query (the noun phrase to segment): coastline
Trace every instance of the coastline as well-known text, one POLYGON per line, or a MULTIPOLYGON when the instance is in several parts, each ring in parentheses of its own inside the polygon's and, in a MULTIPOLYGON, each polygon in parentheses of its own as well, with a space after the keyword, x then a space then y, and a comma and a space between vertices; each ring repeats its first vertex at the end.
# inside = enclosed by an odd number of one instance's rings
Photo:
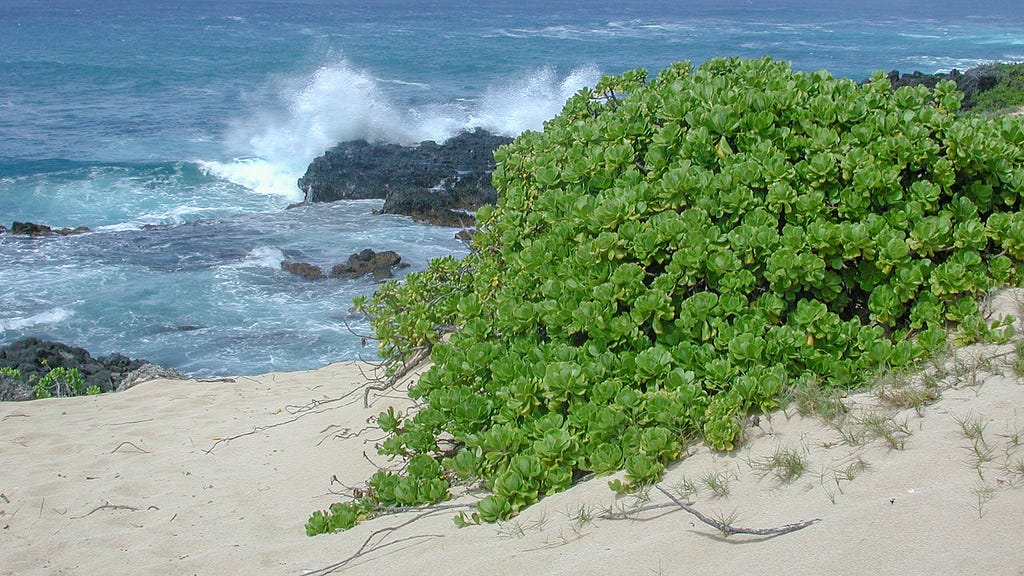
MULTIPOLYGON (((387 462, 376 454, 373 416, 390 406, 406 411, 412 403, 401 391, 384 394, 365 409, 362 397, 372 365, 348 362, 307 371, 203 380, 152 380, 119 394, 0 404, 0 432, 7 441, 0 450, 0 540, 6 555, 0 574, 124 572, 244 573, 520 573, 595 574, 618 573, 762 573, 1024 574, 1017 548, 1024 505, 1024 389, 1018 346, 969 346, 927 369, 940 372, 942 398, 909 406, 886 405, 877 390, 854 393, 842 401, 852 420, 846 429, 790 408, 747 423, 745 441, 739 450, 722 454, 698 445, 669 470, 660 483, 712 517, 736 526, 769 527, 813 520, 818 522, 799 532, 776 537, 724 536, 679 510, 654 490, 642 497, 616 497, 599 478, 547 498, 506 523, 456 530, 451 507, 379 518, 343 534, 306 538, 302 526, 310 511, 327 507, 387 462), (766 462, 786 451, 807 461, 799 475, 784 478, 766 462), (869 430, 869 416, 882 428, 869 430)), ((994 298, 995 313, 1023 316, 1024 290, 1015 289, 994 298)), ((480 494, 464 493, 451 506, 471 505, 480 494)))
MULTIPOLYGON (((909 432, 901 450, 878 438, 854 445, 816 416, 802 416, 792 407, 748 426, 746 443, 734 453, 716 453, 698 446, 664 475, 662 487, 696 486, 688 501, 711 517, 730 518, 733 526, 768 527, 820 518, 820 522, 801 531, 772 538, 721 534, 670 504, 652 489, 649 502, 615 496, 600 477, 544 499, 507 523, 456 529, 451 509, 420 518, 410 512, 367 521, 344 533, 309 538, 302 528, 311 511, 327 507, 385 463, 372 446, 379 440, 367 421, 389 405, 403 411, 411 403, 400 390, 372 398, 372 407, 363 408, 363 388, 372 365, 339 363, 315 370, 213 380, 152 380, 117 394, 0 404, 0 464, 5 472, 0 485, 0 541, 5 557, 0 574, 155 573, 309 574, 351 559, 332 573, 363 574, 549 573, 554 574, 658 573, 919 574, 1024 573, 1018 551, 1019 519, 1024 513, 1024 475, 1013 467, 1024 455, 1019 434, 1024 433, 1024 382, 1010 367, 1013 345, 960 349, 950 365, 959 366, 939 401, 921 408, 885 409, 874 394, 862 391, 843 400, 853 413, 881 410, 909 432), (796 449, 807 457, 807 471, 788 484, 762 471, 756 464, 782 449, 796 449), (960 422, 978 422, 994 457, 987 462, 972 462, 971 444, 960 422), (669 504, 628 519, 600 519, 603 510, 669 504), (714 476, 728 484, 728 494, 717 495, 709 487, 714 476)), ((1021 291, 1000 300, 1003 312, 1021 315, 1021 291)), ((473 504, 477 496, 465 493, 450 504, 473 504)))

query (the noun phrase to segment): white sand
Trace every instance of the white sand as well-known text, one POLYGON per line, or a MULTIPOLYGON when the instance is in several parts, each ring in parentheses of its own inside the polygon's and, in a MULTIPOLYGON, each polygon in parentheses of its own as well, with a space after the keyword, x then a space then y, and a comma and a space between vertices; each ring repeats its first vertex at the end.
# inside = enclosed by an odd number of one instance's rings
MULTIPOLYGON (((1011 368, 1013 346, 968 348, 947 364, 949 390, 922 411, 887 409, 868 392, 846 399, 855 417, 869 412, 892 417, 910 433, 899 451, 880 438, 851 447, 834 428, 790 409, 747 429, 748 441, 733 454, 716 454, 699 447, 666 474, 664 487, 690 482, 699 490, 688 499, 709 516, 734 517, 733 526, 766 528, 816 518, 821 521, 803 530, 772 538, 722 534, 675 507, 641 513, 642 521, 581 518, 634 504, 634 497, 616 498, 601 478, 540 502, 509 523, 457 529, 449 509, 381 534, 414 518, 411 513, 375 519, 345 533, 308 538, 302 528, 310 513, 342 498, 329 492, 364 482, 375 469, 368 459, 384 465, 373 445, 380 435, 367 427, 367 420, 389 405, 407 406, 403 397, 377 398, 372 409, 363 409, 364 365, 340 364, 313 371, 235 379, 229 382, 153 381, 114 395, 0 404, 0 574, 303 574, 349 559, 375 531, 370 550, 337 568, 340 574, 983 574, 1024 574, 1024 383, 1011 368), (808 460, 806 473, 787 484, 759 469, 768 454, 792 448, 808 460), (982 462, 959 422, 983 426, 982 462), (717 497, 707 485, 716 475, 727 480, 729 495, 717 497)), ((998 309, 1020 315, 1020 291, 1002 295, 998 309)), ((649 505, 669 502, 659 491, 651 491, 649 505)))

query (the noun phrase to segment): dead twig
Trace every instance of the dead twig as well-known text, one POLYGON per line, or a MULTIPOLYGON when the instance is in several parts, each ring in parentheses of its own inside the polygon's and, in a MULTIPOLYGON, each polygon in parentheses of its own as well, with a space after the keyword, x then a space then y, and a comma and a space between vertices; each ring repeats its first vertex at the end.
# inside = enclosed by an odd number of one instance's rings
POLYGON ((319 446, 331 438, 345 440, 356 438, 369 431, 373 430, 377 430, 377 428, 372 426, 367 426, 357 431, 353 431, 349 428, 338 425, 332 425, 320 431, 320 434, 325 434, 316 445, 319 446), (329 435, 328 432, 335 429, 341 429, 329 435))
POLYGON ((746 534, 762 536, 776 536, 796 531, 817 523, 820 519, 815 519, 781 526, 773 528, 757 529, 736 527, 717 521, 706 516, 691 506, 683 502, 659 485, 654 486, 680 508, 696 517, 702 522, 717 529, 725 536, 736 534, 746 534))
POLYGON ((339 571, 355 560, 361 557, 401 543, 427 538, 444 538, 442 534, 420 534, 389 541, 385 541, 387 537, 401 529, 422 519, 441 512, 458 508, 470 508, 473 504, 450 504, 452 505, 434 506, 426 508, 379 508, 384 511, 393 511, 397 513, 423 510, 421 513, 395 526, 390 526, 376 530, 369 535, 355 552, 345 559, 330 565, 305 573, 306 576, 321 576, 339 571))
POLYGON ((101 510, 120 510, 139 511, 139 509, 133 506, 110 504, 109 501, 104 504, 96 507, 89 512, 80 516, 72 516, 71 519, 81 519, 101 510))
POLYGON ((665 514, 675 512, 677 509, 673 503, 663 503, 659 504, 652 504, 613 512, 609 511, 596 516, 596 518, 611 520, 617 520, 625 518, 629 518, 640 522, 658 518, 665 514), (667 513, 645 518, 636 518, 635 516, 642 513, 655 510, 664 510, 671 509, 667 513))
POLYGON ((103 426, 119 426, 133 424, 150 422, 154 421, 154 417, 146 419, 130 421, 115 423, 106 424, 103 426))
POLYGON ((126 445, 130 446, 143 453, 150 453, 146 450, 141 448, 132 442, 128 441, 125 441, 120 444, 113 450, 110 452, 111 454, 115 453, 119 450, 126 445))
POLYGON ((369 395, 371 391, 386 392, 393 388, 396 384, 424 361, 429 358, 432 346, 428 344, 414 349, 416 351, 411 358, 403 363, 403 365, 382 384, 375 384, 366 386, 364 390, 364 408, 370 408, 369 395))
POLYGON ((321 413, 335 408, 349 405, 357 401, 351 397, 358 392, 361 388, 357 388, 348 392, 337 398, 325 400, 314 400, 303 407, 298 408, 293 412, 289 412, 295 414, 292 418, 276 423, 263 426, 256 426, 250 431, 223 438, 218 438, 212 446, 208 449, 202 451, 208 454, 212 453, 217 446, 223 443, 227 443, 233 440, 259 433, 263 431, 292 423, 307 415, 321 413), (349 402, 337 404, 346 400, 349 402))

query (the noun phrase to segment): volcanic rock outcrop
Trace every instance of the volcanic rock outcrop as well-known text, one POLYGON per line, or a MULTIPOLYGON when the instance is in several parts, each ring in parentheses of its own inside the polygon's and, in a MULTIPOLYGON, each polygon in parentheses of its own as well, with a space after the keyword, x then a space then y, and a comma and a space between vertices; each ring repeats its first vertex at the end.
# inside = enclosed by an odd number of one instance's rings
POLYGON ((439 225, 465 227, 474 225, 473 211, 485 204, 495 203, 497 195, 491 183, 491 175, 495 166, 493 150, 513 139, 478 129, 458 135, 441 144, 427 140, 413 147, 394 144, 372 144, 362 140, 341 143, 314 160, 297 184, 305 195, 305 203, 358 199, 385 199, 382 213, 408 215, 416 220, 439 225))

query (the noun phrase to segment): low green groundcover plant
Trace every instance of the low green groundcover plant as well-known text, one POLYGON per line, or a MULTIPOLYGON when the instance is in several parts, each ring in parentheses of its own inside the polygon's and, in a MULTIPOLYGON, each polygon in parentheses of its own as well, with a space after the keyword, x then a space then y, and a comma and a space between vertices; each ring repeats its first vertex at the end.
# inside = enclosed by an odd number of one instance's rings
POLYGON ((35 382, 33 389, 36 398, 48 398, 55 395, 59 397, 66 396, 96 395, 102 392, 98 386, 87 386, 84 377, 77 368, 56 367, 49 370, 45 375, 35 382))
POLYGON ((976 302, 996 286, 1021 283, 1024 254, 1024 128, 1018 118, 987 119, 957 114, 963 96, 952 83, 894 90, 880 72, 864 85, 822 73, 802 73, 774 60, 714 59, 695 69, 688 63, 675 64, 650 80, 642 69, 607 78, 569 99, 560 115, 495 152, 498 204, 477 213, 481 228, 467 259, 439 259, 404 283, 390 283, 356 306, 370 315, 385 357, 397 359, 430 345, 433 365, 408 392, 422 404, 414 414, 382 413, 376 421, 388 435, 379 447, 381 454, 404 461, 405 467, 375 474, 362 497, 314 514, 306 528, 312 534, 346 528, 387 508, 439 502, 453 483, 479 481, 490 493, 462 523, 499 521, 586 475, 626 471, 611 487, 624 492, 655 482, 693 437, 724 451, 735 447, 744 414, 776 408, 785 389, 808 384, 854 388, 879 367, 909 366, 946 342, 951 330, 958 343, 1009 338, 1013 325, 987 323, 976 302), (458 328, 448 341, 440 341, 438 326, 458 328))
MULTIPOLYGON (((55 367, 50 369, 45 375, 38 379, 34 376, 30 376, 28 383, 32 385, 34 397, 40 399, 53 397, 89 395, 97 395, 102 392, 101 387, 94 385, 87 385, 84 375, 76 368, 55 367)), ((0 367, 0 376, 5 376, 15 381, 22 380, 22 374, 20 370, 8 367, 0 367)))

